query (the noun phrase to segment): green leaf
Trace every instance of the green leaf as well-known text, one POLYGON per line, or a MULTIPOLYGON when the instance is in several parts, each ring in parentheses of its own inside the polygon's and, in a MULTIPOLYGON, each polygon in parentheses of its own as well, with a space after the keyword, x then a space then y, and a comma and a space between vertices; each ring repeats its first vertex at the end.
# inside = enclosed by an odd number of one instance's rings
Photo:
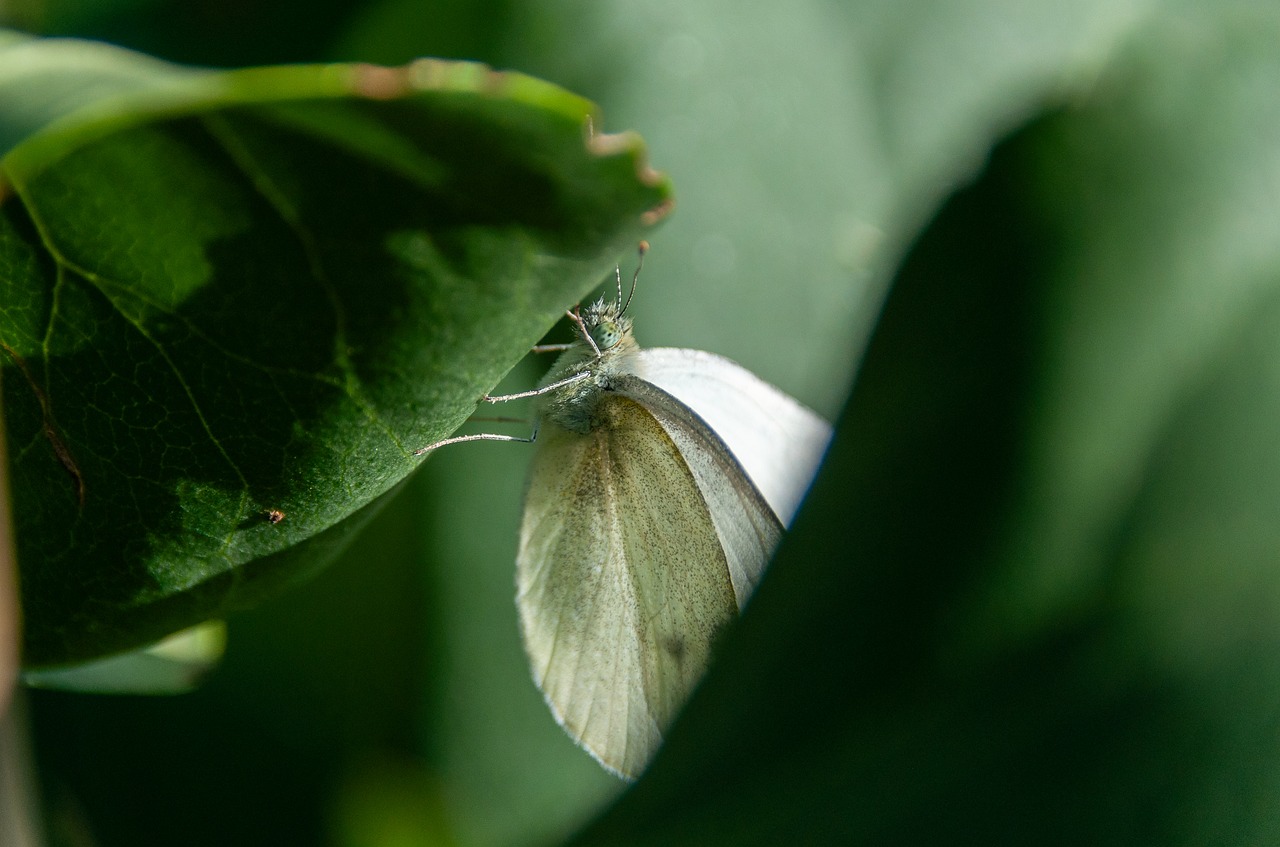
POLYGON ((1280 825, 1276 804, 1280 634, 1280 207, 1279 15, 1233 7, 1230 14, 1182 13, 1151 21, 1125 48, 1088 95, 1020 131, 996 149, 979 182, 948 201, 900 268, 814 494, 724 654, 647 775, 576 844, 1184 844, 1269 842, 1280 825))
POLYGON ((372 505, 418 466, 412 451, 449 434, 574 300, 584 294, 670 205, 668 184, 645 166, 638 137, 589 135, 598 120, 588 102, 539 80, 469 64, 423 60, 401 68, 348 65, 280 67, 221 72, 179 69, 98 44, 14 39, 0 42, 0 88, 24 96, 0 101, 0 136, 9 145, 0 186, 0 317, 4 397, 25 619, 25 659, 32 665, 64 663, 128 649, 259 599, 321 567, 349 539, 372 505), (88 58, 68 68, 57 60, 70 48, 88 58))
POLYGON ((225 650, 226 628, 223 621, 208 621, 172 635, 149 647, 77 665, 25 672, 22 676, 22 683, 30 687, 103 694, 172 694, 187 693, 197 688, 218 664, 225 650))

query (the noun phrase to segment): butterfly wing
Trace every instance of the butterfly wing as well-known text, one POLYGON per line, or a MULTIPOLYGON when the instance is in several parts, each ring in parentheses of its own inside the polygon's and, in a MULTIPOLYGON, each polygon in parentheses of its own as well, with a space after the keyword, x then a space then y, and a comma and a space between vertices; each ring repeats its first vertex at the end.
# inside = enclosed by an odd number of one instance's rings
POLYGON ((762 576, 768 562, 781 537, 782 524, 752 482, 736 457, 704 421, 679 400, 660 388, 635 375, 619 374, 611 379, 611 389, 642 404, 661 425, 678 449, 690 470, 706 504, 724 553, 739 608, 743 607, 762 576))
POLYGON ((717 633, 737 615, 738 604, 717 527, 685 453, 651 409, 623 395, 606 393, 598 403, 593 431, 582 435, 544 421, 532 466, 517 560, 517 599, 525 644, 536 680, 559 723, 606 767, 628 778, 639 773, 660 743, 662 734, 706 669, 717 633))
POLYGON ((628 355, 624 368, 676 398, 695 412, 726 445, 785 526, 789 525, 811 482, 833 433, 828 422, 784 393, 729 359, 704 351, 670 348, 643 349, 628 355))

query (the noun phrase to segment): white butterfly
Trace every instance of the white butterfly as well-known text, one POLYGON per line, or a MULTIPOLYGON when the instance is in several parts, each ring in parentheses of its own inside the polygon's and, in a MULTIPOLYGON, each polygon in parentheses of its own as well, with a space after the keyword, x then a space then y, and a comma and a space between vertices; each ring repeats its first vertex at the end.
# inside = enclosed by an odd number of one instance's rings
POLYGON ((665 348, 641 350, 633 338, 619 279, 618 302, 598 301, 580 313, 570 312, 581 336, 566 349, 537 390, 488 399, 492 402, 534 396, 537 420, 531 439, 488 434, 456 437, 417 451, 466 440, 536 440, 517 557, 517 599, 524 641, 536 682, 561 726, 609 771, 633 779, 653 756, 667 728, 709 665, 717 637, 745 605, 810 483, 831 436, 829 423, 729 359, 700 351, 665 348))

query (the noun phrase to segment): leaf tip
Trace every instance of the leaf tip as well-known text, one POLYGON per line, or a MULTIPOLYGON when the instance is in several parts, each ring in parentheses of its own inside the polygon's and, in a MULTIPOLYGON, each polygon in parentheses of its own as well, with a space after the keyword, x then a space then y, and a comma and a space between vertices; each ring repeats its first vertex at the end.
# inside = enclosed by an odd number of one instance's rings
POLYGON ((641 215, 641 221, 647 227, 654 226, 667 217, 675 206, 674 198, 668 197, 658 204, 645 211, 641 215))
MULTIPOLYGON (((647 149, 641 136, 636 132, 608 133, 598 134, 594 132, 594 116, 588 115, 586 121, 586 147, 591 154, 600 157, 631 155, 634 159, 636 177, 641 184, 653 188, 667 187, 668 181, 666 174, 652 167, 647 160, 647 149)), ((668 195, 661 202, 642 213, 642 222, 647 226, 652 226, 665 218, 674 207, 674 199, 668 195)))

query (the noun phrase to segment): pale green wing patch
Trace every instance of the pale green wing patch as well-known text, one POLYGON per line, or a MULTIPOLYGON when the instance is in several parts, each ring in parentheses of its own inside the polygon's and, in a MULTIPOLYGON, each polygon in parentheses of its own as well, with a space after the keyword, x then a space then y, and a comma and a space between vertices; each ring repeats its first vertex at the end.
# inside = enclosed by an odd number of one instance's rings
POLYGON ((638 774, 660 743, 662 734, 706 669, 717 633, 737 615, 737 603, 720 539, 696 480, 673 440, 653 416, 638 404, 618 395, 604 395, 598 408, 599 425, 588 435, 575 434, 549 423, 541 430, 531 472, 517 565, 518 605, 534 676, 561 725, 606 767, 630 778, 638 774))
MULTIPOLYGON (((743 607, 758 584, 782 534, 783 525, 737 457, 699 415, 671 394, 642 378, 621 373, 610 380, 613 390, 638 401, 653 415, 680 451, 707 505, 728 565, 738 606, 743 607)), ((793 448, 781 439, 773 445, 775 450, 784 452, 793 448)), ((812 475, 812 464, 798 467, 799 474, 812 475)), ((800 407, 776 389, 769 388, 796 408, 800 407)))

